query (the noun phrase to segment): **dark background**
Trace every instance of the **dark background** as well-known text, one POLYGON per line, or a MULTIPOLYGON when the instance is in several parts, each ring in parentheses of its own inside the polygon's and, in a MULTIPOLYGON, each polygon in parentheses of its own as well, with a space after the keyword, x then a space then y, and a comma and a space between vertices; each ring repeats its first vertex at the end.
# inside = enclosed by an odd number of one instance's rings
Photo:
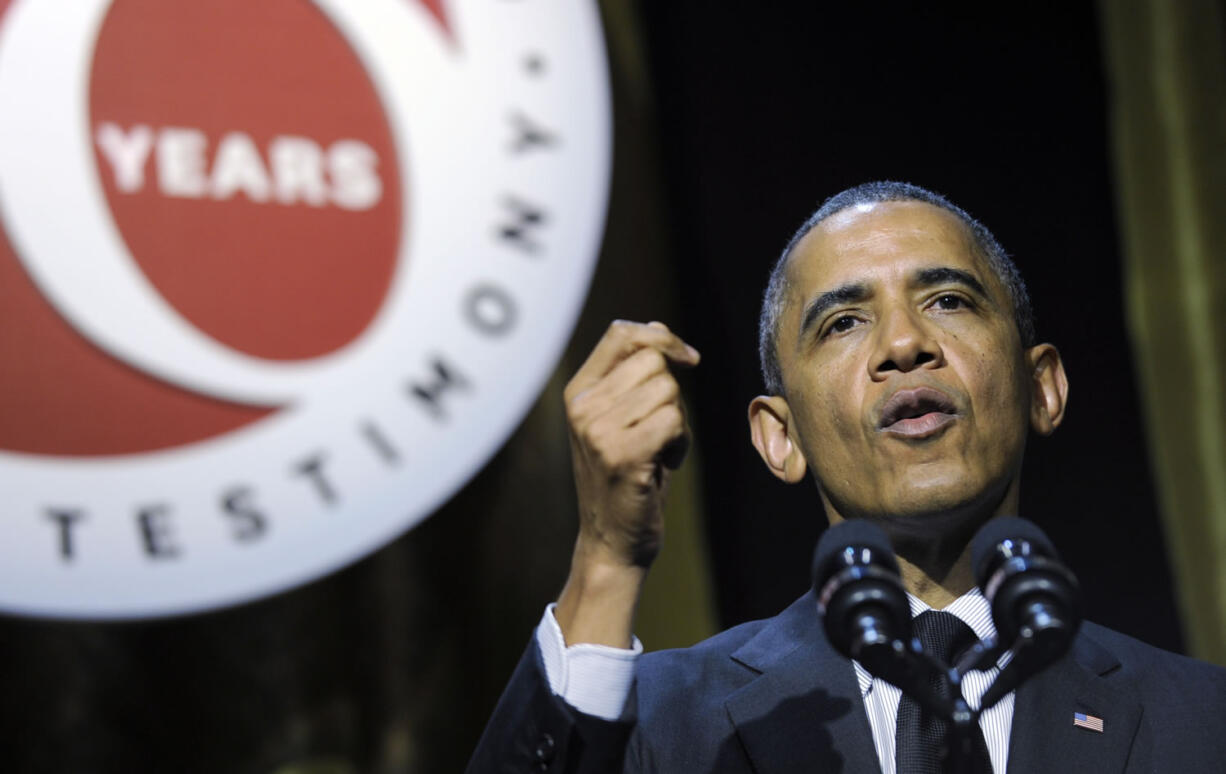
POLYGON ((870 179, 902 179, 937 190, 985 222, 1014 257, 1031 288, 1040 338, 1059 345, 1070 376, 1072 401, 1064 425, 1052 438, 1032 439, 1025 462, 1022 515, 1042 525, 1083 581, 1089 618, 1172 650, 1182 645, 1149 468, 1122 308, 1120 251, 1113 209, 1109 101, 1093 4, 956 6, 942 3, 852 4, 799 3, 748 5, 675 0, 641 3, 684 310, 676 327, 705 355, 700 375, 690 379, 722 624, 774 614, 806 588, 810 551, 825 521, 812 483, 786 487, 769 475, 748 442, 745 408, 762 384, 756 370, 756 318, 769 268, 794 229, 827 195, 870 179))

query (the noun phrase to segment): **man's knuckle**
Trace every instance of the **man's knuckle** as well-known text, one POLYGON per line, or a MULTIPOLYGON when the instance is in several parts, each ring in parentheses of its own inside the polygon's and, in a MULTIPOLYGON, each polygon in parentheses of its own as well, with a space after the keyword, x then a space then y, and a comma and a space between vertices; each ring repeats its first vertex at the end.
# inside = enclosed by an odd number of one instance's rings
POLYGON ((660 422, 663 427, 670 432, 684 424, 684 415, 679 405, 675 403, 667 403, 659 409, 660 422))
POLYGON ((565 400, 565 408, 567 416, 572 425, 581 423, 586 418, 590 401, 586 392, 577 392, 565 400))
POLYGON ((658 349, 647 347, 642 350, 638 353, 637 358, 646 372, 650 373, 654 373, 667 370, 667 359, 658 349))
POLYGON ((612 430, 611 423, 606 418, 598 417, 586 423, 581 430, 581 434, 584 440, 593 448, 599 450, 608 445, 608 440, 612 434, 612 430))
POLYGON ((670 374, 666 373, 660 380, 660 390, 665 401, 673 402, 680 397, 680 387, 676 380, 670 374))

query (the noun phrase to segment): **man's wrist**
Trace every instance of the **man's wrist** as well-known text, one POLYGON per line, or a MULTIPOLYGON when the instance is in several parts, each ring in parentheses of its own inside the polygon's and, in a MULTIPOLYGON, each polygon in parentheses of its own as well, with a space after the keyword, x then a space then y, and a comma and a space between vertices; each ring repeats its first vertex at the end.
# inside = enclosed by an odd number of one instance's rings
POLYGON ((555 614, 568 646, 583 643, 599 644, 617 648, 631 647, 634 615, 648 568, 619 561, 605 552, 591 548, 580 538, 576 545, 569 577, 557 603, 555 614))

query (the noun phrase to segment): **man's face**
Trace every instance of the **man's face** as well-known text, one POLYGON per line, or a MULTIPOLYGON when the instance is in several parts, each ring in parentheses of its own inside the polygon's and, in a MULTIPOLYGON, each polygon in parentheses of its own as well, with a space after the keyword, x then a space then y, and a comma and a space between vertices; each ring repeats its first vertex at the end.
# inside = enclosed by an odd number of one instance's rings
POLYGON ((978 256, 968 231, 954 215, 925 203, 904 200, 850 208, 824 221, 797 244, 788 265, 789 290, 776 341, 786 395, 787 437, 815 474, 832 520, 857 516, 907 516, 964 510, 1000 512, 1002 503, 1016 508, 1016 487, 1031 410, 1035 349, 1028 353, 1021 345, 1007 292, 984 258, 978 256))

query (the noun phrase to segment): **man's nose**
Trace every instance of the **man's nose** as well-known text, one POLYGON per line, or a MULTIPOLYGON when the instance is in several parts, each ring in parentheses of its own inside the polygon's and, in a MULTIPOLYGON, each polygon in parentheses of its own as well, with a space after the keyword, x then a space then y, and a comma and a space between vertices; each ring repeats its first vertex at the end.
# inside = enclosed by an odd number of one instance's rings
POLYGON ((905 372, 924 367, 937 367, 943 363, 943 352, 928 323, 919 312, 908 309, 897 309, 888 313, 880 319, 875 333, 874 350, 869 365, 870 375, 875 379, 885 379, 893 372, 905 372))

